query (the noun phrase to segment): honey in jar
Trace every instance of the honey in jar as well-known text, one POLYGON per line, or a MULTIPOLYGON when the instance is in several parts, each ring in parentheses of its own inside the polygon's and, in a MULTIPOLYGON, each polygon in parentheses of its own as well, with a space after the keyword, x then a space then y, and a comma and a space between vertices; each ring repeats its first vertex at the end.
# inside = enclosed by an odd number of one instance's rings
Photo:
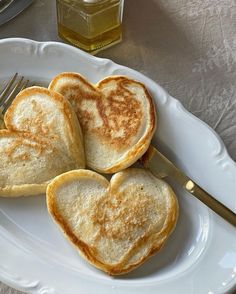
POLYGON ((124 0, 57 0, 57 9, 58 31, 59 37, 77 47, 94 54, 100 50, 120 42, 122 38, 122 32, 121 28, 123 11, 124 0))

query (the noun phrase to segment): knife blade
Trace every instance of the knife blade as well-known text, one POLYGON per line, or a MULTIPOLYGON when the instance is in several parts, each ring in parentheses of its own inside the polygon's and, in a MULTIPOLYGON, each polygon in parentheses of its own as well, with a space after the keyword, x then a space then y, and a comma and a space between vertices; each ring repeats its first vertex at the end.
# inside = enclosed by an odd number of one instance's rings
POLYGON ((185 189, 185 190, 198 199, 231 224, 236 227, 236 214, 231 210, 216 199, 203 189, 187 176, 179 169, 169 160, 165 156, 152 146, 151 145, 147 151, 140 160, 143 166, 147 168, 156 176, 160 178, 164 178, 168 177, 172 178, 175 182, 185 189))

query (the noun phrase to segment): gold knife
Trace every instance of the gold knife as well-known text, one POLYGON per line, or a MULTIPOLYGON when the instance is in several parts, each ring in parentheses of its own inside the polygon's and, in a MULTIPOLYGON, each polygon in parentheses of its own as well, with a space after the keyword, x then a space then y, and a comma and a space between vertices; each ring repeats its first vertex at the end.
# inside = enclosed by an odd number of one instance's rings
POLYGON ((180 170, 170 161, 161 153, 155 148, 151 145, 147 151, 140 160, 143 166, 147 168, 156 176, 160 178, 170 177, 188 192, 193 195, 201 201, 219 215, 231 224, 236 227, 236 214, 217 200, 195 183, 180 170))

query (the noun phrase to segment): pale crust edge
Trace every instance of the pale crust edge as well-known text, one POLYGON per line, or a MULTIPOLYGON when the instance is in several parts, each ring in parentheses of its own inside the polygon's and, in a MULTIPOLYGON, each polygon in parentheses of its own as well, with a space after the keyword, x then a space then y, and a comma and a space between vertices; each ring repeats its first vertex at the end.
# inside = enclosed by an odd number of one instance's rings
POLYGON ((0 197, 7 198, 11 197, 12 198, 20 197, 24 196, 24 197, 41 195, 43 194, 45 195, 46 190, 48 183, 44 183, 40 184, 29 184, 19 185, 7 186, 3 188, 0 189, 0 197))

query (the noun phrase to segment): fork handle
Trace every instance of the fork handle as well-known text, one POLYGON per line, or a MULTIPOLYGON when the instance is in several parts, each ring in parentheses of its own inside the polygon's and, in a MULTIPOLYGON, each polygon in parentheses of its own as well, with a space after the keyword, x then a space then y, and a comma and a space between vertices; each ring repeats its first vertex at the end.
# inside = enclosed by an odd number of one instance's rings
POLYGON ((235 213, 220 202, 214 198, 199 186, 191 180, 189 179, 183 186, 186 190, 210 208, 216 213, 233 225, 235 228, 236 226, 236 215, 235 213))

